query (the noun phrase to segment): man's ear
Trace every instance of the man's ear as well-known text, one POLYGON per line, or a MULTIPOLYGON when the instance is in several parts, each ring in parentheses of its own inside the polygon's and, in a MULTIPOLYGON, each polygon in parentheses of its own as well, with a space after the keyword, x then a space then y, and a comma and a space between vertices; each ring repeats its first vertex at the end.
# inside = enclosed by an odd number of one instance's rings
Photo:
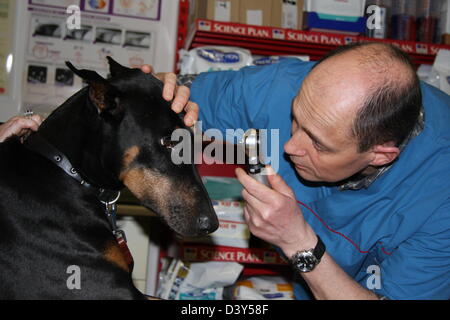
POLYGON ((117 62, 112 58, 109 56, 107 56, 107 58, 109 65, 110 69, 110 73, 111 77, 114 77, 121 74, 131 70, 131 69, 128 68, 123 66, 117 62))
POLYGON ((374 158, 373 159, 370 163, 370 165, 375 166, 382 166, 391 163, 397 159, 400 153, 400 151, 398 147, 396 147, 394 142, 389 142, 381 145, 377 145, 372 148, 372 153, 374 154, 374 158))
POLYGON ((100 76, 97 72, 89 70, 81 69, 83 70, 76 69, 70 62, 66 62, 66 64, 72 72, 79 76, 86 81, 89 85, 89 99, 97 109, 98 113, 108 113, 115 117, 120 113, 120 108, 118 102, 118 92, 107 80, 100 76))

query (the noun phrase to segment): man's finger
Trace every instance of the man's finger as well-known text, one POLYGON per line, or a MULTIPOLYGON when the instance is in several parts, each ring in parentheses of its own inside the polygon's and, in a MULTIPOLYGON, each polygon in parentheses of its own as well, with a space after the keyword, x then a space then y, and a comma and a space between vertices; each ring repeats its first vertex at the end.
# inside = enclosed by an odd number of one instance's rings
POLYGON ((172 103, 172 110, 178 113, 182 112, 185 108, 188 103, 190 94, 190 89, 184 86, 181 86, 177 88, 177 89, 175 97, 172 103))
POLYGON ((149 65, 143 65, 141 68, 141 70, 145 73, 149 74, 153 72, 153 68, 149 65))
POLYGON ((260 210, 258 209, 262 207, 260 206, 265 206, 265 204, 255 197, 250 194, 246 189, 243 189, 242 194, 243 198, 246 202, 246 205, 251 207, 257 210, 260 210))
POLYGON ((166 101, 170 101, 174 99, 174 97, 176 89, 176 75, 172 73, 168 73, 164 75, 164 80, 163 97, 166 101))
POLYGON ((192 127, 198 119, 199 113, 199 106, 195 103, 190 101, 188 103, 184 109, 186 113, 184 120, 187 127, 192 127))
POLYGON ((42 116, 35 114, 37 115, 34 115, 30 118, 34 121, 39 125, 41 125, 43 121, 43 120, 42 116))
POLYGON ((250 228, 251 230, 253 225, 255 227, 262 224, 261 218, 257 215, 250 212, 257 212, 254 207, 253 207, 247 203, 245 207, 244 208, 244 217, 245 221, 250 228))
POLYGON ((264 203, 269 203, 274 191, 265 185, 251 177, 241 168, 237 168, 235 172, 237 177, 240 182, 249 193, 250 194, 264 203))
POLYGON ((268 179, 269 183, 273 190, 277 191, 291 198, 295 199, 295 196, 292 190, 286 183, 282 178, 280 175, 276 174, 272 167, 268 166, 267 169, 268 173, 268 179))
POLYGON ((22 131, 20 130, 29 129, 30 129, 34 131, 37 131, 39 127, 39 123, 33 119, 29 118, 21 118, 17 121, 15 121, 11 128, 14 133, 14 134, 18 134, 22 131))

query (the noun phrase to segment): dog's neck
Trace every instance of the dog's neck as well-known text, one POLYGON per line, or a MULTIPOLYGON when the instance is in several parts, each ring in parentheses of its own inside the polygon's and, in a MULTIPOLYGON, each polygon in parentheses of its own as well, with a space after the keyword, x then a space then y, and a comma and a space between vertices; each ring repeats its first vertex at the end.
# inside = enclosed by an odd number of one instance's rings
POLYGON ((117 178, 117 173, 105 169, 101 158, 102 154, 104 136, 102 119, 93 105, 89 105, 88 92, 87 87, 73 96, 62 105, 49 116, 39 129, 39 133, 49 142, 67 157, 77 170, 93 185, 101 188, 117 190, 123 187, 117 178))

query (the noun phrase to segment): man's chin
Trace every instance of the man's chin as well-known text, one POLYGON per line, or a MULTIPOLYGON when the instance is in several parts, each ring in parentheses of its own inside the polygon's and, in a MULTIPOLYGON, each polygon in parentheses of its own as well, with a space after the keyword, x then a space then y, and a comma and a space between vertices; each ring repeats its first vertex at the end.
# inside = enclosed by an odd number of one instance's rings
POLYGON ((310 173, 308 169, 302 168, 300 168, 296 166, 296 171, 301 178, 306 181, 311 182, 320 182, 320 180, 314 175, 310 173))

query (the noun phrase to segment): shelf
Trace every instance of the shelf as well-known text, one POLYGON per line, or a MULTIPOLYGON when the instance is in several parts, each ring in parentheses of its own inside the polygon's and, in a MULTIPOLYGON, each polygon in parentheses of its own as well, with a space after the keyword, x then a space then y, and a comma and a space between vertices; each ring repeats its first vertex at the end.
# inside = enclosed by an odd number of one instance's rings
POLYGON ((248 248, 242 248, 219 246, 192 244, 180 244, 180 258, 184 261, 196 262, 207 261, 235 262, 247 264, 281 265, 287 265, 287 263, 274 249, 248 248))
POLYGON ((311 60, 317 60, 322 56, 336 47, 345 45, 350 43, 372 41, 391 43, 397 46, 409 54, 416 65, 425 64, 432 64, 439 49, 450 49, 450 45, 444 45, 406 41, 402 41, 387 39, 374 39, 361 36, 348 35, 335 33, 316 32, 249 25, 214 21, 210 20, 197 20, 186 41, 185 48, 189 49, 209 45, 236 46, 250 50, 252 54, 263 55, 309 55, 311 60))

